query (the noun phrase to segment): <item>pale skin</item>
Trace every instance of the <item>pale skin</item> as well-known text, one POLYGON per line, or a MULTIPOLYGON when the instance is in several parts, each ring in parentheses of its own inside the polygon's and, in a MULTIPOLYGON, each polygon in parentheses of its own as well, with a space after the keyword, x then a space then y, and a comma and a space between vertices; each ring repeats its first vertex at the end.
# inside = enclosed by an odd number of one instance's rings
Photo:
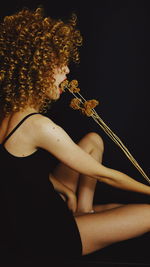
MULTIPOLYGON (((60 192, 63 199, 67 201, 68 207, 72 210, 81 236, 82 244, 82 254, 85 255, 91 253, 107 246, 113 243, 136 237, 150 231, 150 204, 132 204, 124 205, 120 204, 98 205, 93 205, 93 199, 95 188, 97 182, 103 182, 107 184, 121 189, 150 195, 150 187, 141 183, 121 172, 107 167, 102 164, 102 159, 104 148, 103 142, 100 136, 93 132, 88 134, 80 140, 77 145, 64 130, 50 119, 40 114, 37 114, 28 118, 16 131, 8 140, 5 144, 5 148, 10 153, 18 157, 24 157, 30 155, 40 147, 48 151, 58 159, 60 163, 49 177, 56 190, 60 192), (92 209, 96 212, 91 213, 92 209)), ((4 139, 20 121, 25 116, 33 112, 38 112, 38 110, 29 106, 23 111, 12 113, 1 121, 0 128, 0 144, 4 139)), ((58 89, 55 96, 57 100, 60 96, 59 89, 59 84, 66 76, 69 71, 67 66, 62 73, 56 72, 57 87, 58 89)))

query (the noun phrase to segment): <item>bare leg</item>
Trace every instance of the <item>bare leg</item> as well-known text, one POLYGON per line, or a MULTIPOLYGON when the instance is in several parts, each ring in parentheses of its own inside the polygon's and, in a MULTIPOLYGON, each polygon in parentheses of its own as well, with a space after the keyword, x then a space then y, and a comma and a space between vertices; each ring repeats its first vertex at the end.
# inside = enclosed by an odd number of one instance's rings
POLYGON ((85 255, 101 249, 105 247, 114 243, 129 239, 134 238, 143 234, 150 231, 150 205, 146 204, 130 204, 120 207, 98 213, 84 215, 75 217, 81 237, 83 249, 83 255, 85 255))
MULTIPOLYGON (((55 169, 53 172, 54 177, 56 178, 62 183, 68 187, 74 192, 77 193, 77 189, 78 191, 78 211, 83 212, 87 212, 91 211, 93 204, 93 199, 96 185, 97 181, 96 180, 86 176, 82 175, 82 176, 77 172, 73 170, 61 162, 55 169), (78 184, 79 180, 81 182, 78 184)), ((88 153, 93 157, 100 162, 102 161, 103 147, 103 142, 101 138, 98 134, 94 133, 90 133, 86 135, 86 136, 82 138, 78 144, 82 149, 88 153)))
POLYGON ((111 203, 107 204, 95 205, 94 206, 93 208, 95 213, 102 212, 108 210, 109 210, 123 206, 124 206, 124 204, 116 203, 111 203))
MULTIPOLYGON (((81 175, 80 176, 78 187, 78 203, 77 212, 89 212, 93 210, 93 201, 97 180, 87 176, 81 175)), ((89 137, 89 139, 88 140, 91 145, 91 149, 92 148, 89 152, 89 153, 93 158, 101 163, 102 161, 102 159, 104 148, 103 142, 99 135, 92 133, 89 137)), ((85 145, 83 141, 80 145, 81 145, 81 147, 85 145)), ((85 146, 85 152, 87 148, 88 149, 89 148, 85 146)), ((86 142, 86 138, 84 141, 86 142)))
POLYGON ((119 207, 124 206, 124 204, 118 203, 110 203, 108 204, 102 204, 94 205, 93 207, 93 211, 95 212, 78 212, 78 211, 74 213, 75 218, 77 216, 79 216, 84 215, 88 213, 98 213, 108 210, 114 209, 119 207))

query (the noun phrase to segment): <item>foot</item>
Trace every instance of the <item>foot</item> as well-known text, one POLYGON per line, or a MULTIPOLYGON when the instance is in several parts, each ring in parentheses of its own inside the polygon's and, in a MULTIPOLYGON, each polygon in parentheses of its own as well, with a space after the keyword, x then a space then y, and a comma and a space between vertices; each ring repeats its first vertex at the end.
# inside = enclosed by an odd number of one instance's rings
POLYGON ((90 209, 89 211, 76 211, 74 214, 74 216, 81 216, 87 214, 91 214, 95 212, 94 209, 90 209))

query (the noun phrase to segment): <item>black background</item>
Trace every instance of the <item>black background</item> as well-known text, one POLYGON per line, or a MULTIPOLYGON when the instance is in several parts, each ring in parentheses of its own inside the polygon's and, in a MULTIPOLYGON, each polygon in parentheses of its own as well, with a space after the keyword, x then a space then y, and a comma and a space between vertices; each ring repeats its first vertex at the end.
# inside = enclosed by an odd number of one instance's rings
MULTIPOLYGON (((0 11, 0 16, 10 15, 25 6, 33 9, 42 4, 45 10, 45 15, 65 19, 69 18, 72 12, 76 12, 78 19, 78 26, 83 36, 83 47, 80 49, 81 61, 80 65, 71 65, 69 79, 77 79, 83 96, 87 99, 97 98, 101 104, 95 109, 109 127, 118 135, 147 174, 149 176, 149 146, 150 148, 149 129, 149 72, 150 22, 150 10, 148 7, 149 1, 92 1, 88 2, 84 1, 80 3, 76 1, 37 1, 5 1, 0 11)), ((99 133, 103 138, 105 145, 105 150, 103 164, 111 168, 119 170, 144 183, 148 184, 141 175, 130 162, 123 153, 109 138, 93 120, 82 115, 77 111, 72 110, 68 105, 72 97, 66 93, 53 105, 52 109, 48 112, 48 116, 64 128, 73 139, 76 142, 87 133, 92 131, 99 133)), ((114 245, 90 256, 86 256, 87 260, 100 258, 113 259, 123 258, 127 260, 149 261, 148 249, 146 245, 146 239, 150 238, 146 235, 137 239, 114 245)), ((121 202, 125 203, 134 202, 149 202, 149 197, 116 189, 98 182, 95 195, 95 202, 121 202)))

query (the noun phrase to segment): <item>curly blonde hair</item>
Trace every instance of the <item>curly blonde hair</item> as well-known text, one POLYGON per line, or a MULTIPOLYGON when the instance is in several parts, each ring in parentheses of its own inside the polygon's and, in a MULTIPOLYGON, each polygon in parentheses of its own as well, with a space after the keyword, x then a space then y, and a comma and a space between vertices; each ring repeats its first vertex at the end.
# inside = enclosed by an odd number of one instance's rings
POLYGON ((71 18, 66 23, 59 19, 53 19, 50 17, 44 17, 43 12, 43 8, 37 8, 36 10, 32 11, 27 8, 24 8, 11 16, 6 16, 0 24, 0 112, 6 116, 12 112, 23 110, 27 105, 30 98, 31 102, 31 106, 39 108, 40 112, 46 111, 50 101, 46 94, 48 88, 53 89, 55 80, 53 77, 54 69, 58 67, 60 68, 69 64, 71 60, 77 64, 79 61, 79 51, 78 47, 82 45, 82 38, 79 30, 75 29, 77 19, 75 14, 72 14, 71 18))

